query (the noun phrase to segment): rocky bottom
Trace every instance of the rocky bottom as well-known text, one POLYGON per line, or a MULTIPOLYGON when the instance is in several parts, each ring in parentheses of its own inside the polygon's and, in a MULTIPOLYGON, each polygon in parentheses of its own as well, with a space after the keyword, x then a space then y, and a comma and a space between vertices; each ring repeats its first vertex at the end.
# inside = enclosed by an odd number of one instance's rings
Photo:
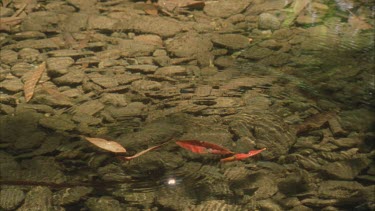
POLYGON ((288 5, 283 1, 222 0, 216 1, 202 1, 194 7, 168 6, 160 0, 158 14, 152 5, 129 0, 117 1, 72 0, 64 1, 14 1, 2 1, 0 36, 0 106, 0 210, 32 211, 71 210, 115 211, 120 210, 273 210, 326 210, 375 210, 374 124, 373 97, 373 59, 368 52, 373 51, 373 34, 368 34, 370 25, 353 15, 358 11, 371 18, 367 5, 356 2, 351 10, 341 10, 340 18, 332 17, 334 5, 300 0, 288 5), (198 140, 217 144, 235 152, 246 153, 250 150, 268 148, 262 153, 246 160, 221 163, 222 155, 195 154, 176 145, 176 140, 198 140), (164 145, 130 161, 119 160, 116 154, 104 151, 84 140, 83 136, 103 138, 116 141, 125 147, 129 156, 153 146, 164 145), (24 88, 39 69, 41 74, 34 87, 24 88))

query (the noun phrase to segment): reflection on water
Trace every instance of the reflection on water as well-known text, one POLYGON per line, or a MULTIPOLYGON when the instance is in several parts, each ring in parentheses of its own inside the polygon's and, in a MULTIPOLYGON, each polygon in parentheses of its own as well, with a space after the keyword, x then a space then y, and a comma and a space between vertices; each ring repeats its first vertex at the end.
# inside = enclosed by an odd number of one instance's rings
MULTIPOLYGON (((46 11, 35 12, 24 10, 40 19, 26 19, 18 30, 30 31, 22 35, 2 27, 1 74, 1 101, 0 186, 0 210, 239 210, 370 210, 375 208, 374 193, 375 172, 374 157, 374 94, 375 90, 374 7, 370 1, 314 1, 306 0, 284 1, 255 1, 237 0, 233 3, 225 0, 205 2, 207 6, 175 15, 170 11, 148 19, 142 19, 155 10, 149 5, 136 4, 142 10, 128 10, 135 2, 101 1, 90 7, 83 3, 47 2, 43 7, 46 11), (245 153, 252 149, 268 148, 257 156, 241 161, 221 163, 222 155, 195 154, 176 145, 175 140, 199 140, 217 144, 238 153, 245 153), (115 154, 99 149, 82 139, 81 135, 107 138, 122 144, 130 155, 160 144, 164 146, 127 162, 117 159, 115 154), (47 59, 47 72, 42 77, 43 87, 37 85, 33 99, 28 103, 24 102, 22 90, 31 66, 47 59), (71 20, 66 22, 73 29, 61 35, 62 30, 53 28, 61 22, 54 17, 57 12, 65 22, 65 13, 73 11, 90 24, 90 33, 81 33, 87 22, 74 26, 71 20), (86 17, 87 7, 97 8, 98 16, 86 17), (160 21, 169 27, 146 25, 154 20, 160 21), (125 19, 124 27, 116 21, 125 19), (53 38, 38 43, 34 40, 53 38)), ((9 3, 14 10, 20 7, 9 3)))

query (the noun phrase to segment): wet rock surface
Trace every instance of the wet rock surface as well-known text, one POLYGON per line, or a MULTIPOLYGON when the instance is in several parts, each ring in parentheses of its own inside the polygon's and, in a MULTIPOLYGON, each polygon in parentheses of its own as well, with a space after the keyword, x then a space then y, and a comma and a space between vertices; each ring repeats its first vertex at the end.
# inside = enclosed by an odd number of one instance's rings
POLYGON ((305 5, 275 1, 230 0, 204 1, 204 5, 192 7, 161 5, 170 1, 160 1, 158 15, 150 15, 156 7, 139 1, 95 1, 91 0, 43 2, 2 1, 0 18, 21 18, 19 23, 7 22, 0 27, 0 210, 262 210, 371 210, 375 208, 374 193, 375 170, 374 163, 373 126, 374 122, 372 74, 373 58, 369 57, 373 40, 367 25, 354 15, 358 10, 370 17, 371 12, 364 3, 355 2, 351 11, 341 11, 342 18, 330 17, 334 5, 311 1, 305 5), (177 146, 175 140, 199 140, 214 143, 239 153, 246 153, 250 150, 268 148, 256 157, 234 162, 220 163, 221 155, 194 154, 177 146), (130 161, 125 161, 117 154, 106 152, 85 141, 83 136, 104 138, 116 141, 127 149, 126 156, 131 156, 148 148, 162 144, 161 148, 147 153, 130 161), (42 62, 46 62, 46 69, 36 85, 32 99, 26 103, 24 92, 26 82, 42 62), (330 55, 338 53, 332 60, 330 55))

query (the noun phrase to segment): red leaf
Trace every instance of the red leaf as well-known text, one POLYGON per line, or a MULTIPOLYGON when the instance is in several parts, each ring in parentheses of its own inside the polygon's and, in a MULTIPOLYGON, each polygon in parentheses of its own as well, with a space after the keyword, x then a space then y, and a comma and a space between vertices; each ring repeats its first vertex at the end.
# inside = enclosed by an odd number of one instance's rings
POLYGON ((251 150, 247 153, 249 156, 250 157, 258 154, 267 149, 265 148, 263 148, 259 150, 251 150))
POLYGON ((207 142, 200 141, 196 140, 179 140, 181 141, 176 141, 176 144, 183 148, 184 148, 192 152, 202 154, 223 154, 221 155, 228 154, 233 154, 233 152, 218 145, 207 142))
POLYGON ((258 150, 251 150, 247 153, 239 153, 234 155, 230 157, 224 158, 219 161, 223 162, 227 162, 241 160, 251 157, 260 153, 265 150, 267 149, 265 148, 258 150))

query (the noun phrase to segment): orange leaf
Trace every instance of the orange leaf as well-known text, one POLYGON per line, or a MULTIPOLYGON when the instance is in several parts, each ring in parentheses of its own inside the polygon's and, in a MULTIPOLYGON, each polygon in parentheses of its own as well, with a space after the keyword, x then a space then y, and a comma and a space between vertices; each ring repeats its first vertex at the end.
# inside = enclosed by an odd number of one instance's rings
POLYGON ((43 63, 39 65, 30 77, 25 81, 24 86, 24 93, 26 102, 30 101, 30 100, 32 97, 33 96, 35 87, 42 75, 46 68, 46 64, 44 61, 43 63))
POLYGON ((265 150, 267 149, 265 148, 258 150, 251 150, 247 153, 239 153, 234 155, 230 157, 224 158, 219 161, 223 162, 227 162, 241 160, 251 157, 260 153, 265 150))
POLYGON ((114 141, 109 141, 105 139, 100 138, 96 138, 84 137, 86 140, 98 147, 105 150, 116 153, 125 153, 126 151, 126 150, 123 146, 118 143, 114 141))
POLYGON ((196 140, 179 140, 181 141, 176 141, 176 144, 183 148, 184 148, 192 152, 202 154, 223 154, 221 155, 228 154, 233 154, 233 152, 218 145, 207 142, 200 141, 196 140))

